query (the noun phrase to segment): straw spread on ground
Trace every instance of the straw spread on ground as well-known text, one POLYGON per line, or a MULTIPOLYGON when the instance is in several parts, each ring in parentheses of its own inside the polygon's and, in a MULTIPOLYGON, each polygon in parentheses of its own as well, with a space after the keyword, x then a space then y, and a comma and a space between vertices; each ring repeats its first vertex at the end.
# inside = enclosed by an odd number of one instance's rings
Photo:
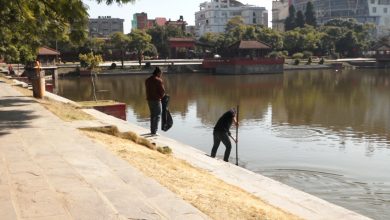
POLYGON ((146 175, 154 179, 196 207, 207 215, 214 219, 298 219, 298 218, 266 203, 254 196, 239 188, 226 183, 204 170, 194 167, 186 162, 169 155, 162 154, 137 144, 129 140, 96 131, 84 131, 83 132, 93 139, 103 144, 111 151, 115 154, 123 158, 146 175))

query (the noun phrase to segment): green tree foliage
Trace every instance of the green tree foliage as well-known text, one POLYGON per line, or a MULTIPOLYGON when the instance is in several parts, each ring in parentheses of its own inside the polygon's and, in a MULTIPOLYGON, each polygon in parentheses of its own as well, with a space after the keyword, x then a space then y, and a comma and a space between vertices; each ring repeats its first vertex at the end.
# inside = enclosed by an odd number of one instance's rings
MULTIPOLYGON (((24 63, 35 59, 39 47, 43 45, 47 45, 51 42, 59 41, 70 42, 75 45, 81 45, 86 38, 86 33, 88 18, 87 7, 79 0, 47 0, 43 1, 19 0, 0 0, 0 55, 8 62, 20 62, 24 63)), ((106 0, 106 4, 117 3, 125 3, 132 2, 135 0, 106 0)), ((104 2, 101 0, 97 0, 97 2, 104 2)))
POLYGON ((332 41, 334 47, 330 49, 339 53, 343 56, 347 56, 352 57, 361 55, 362 51, 367 50, 370 45, 372 45, 371 40, 371 34, 374 28, 373 24, 363 24, 359 23, 354 19, 333 19, 326 23, 322 29, 328 35, 326 38, 327 41, 332 41))
POLYGON ((293 29, 297 27, 296 24, 296 11, 294 6, 292 4, 289 8, 289 14, 285 21, 285 31, 293 30, 293 29))
POLYGON ((207 48, 209 51, 210 49, 212 53, 216 53, 218 54, 220 50, 221 47, 222 49, 222 45, 224 41, 225 34, 221 33, 213 33, 209 32, 199 38, 199 41, 209 46, 207 48))
POLYGON ((284 45, 285 49, 289 51, 291 55, 291 53, 301 52, 306 50, 309 51, 314 51, 312 52, 319 50, 321 45, 321 40, 324 34, 316 30, 314 27, 310 26, 306 26, 303 28, 297 28, 284 33, 284 45))
POLYGON ((299 10, 297 13, 296 18, 296 22, 295 20, 296 26, 296 27, 303 28, 305 24, 305 19, 302 11, 299 10))
POLYGON ((266 43, 272 47, 274 51, 275 50, 282 50, 283 48, 283 37, 281 33, 270 28, 264 27, 259 27, 255 30, 257 30, 257 40, 266 43))
POLYGON ((130 40, 130 45, 129 43, 130 48, 136 51, 138 55, 138 56, 142 56, 144 51, 148 48, 150 43, 151 43, 152 37, 148 34, 145 31, 136 29, 137 30, 131 30, 133 31, 129 34, 130 40))
POLYGON ((307 2, 305 14, 305 22, 307 25, 316 26, 317 26, 317 23, 315 15, 314 6, 312 2, 310 1, 308 2, 307 2))
POLYGON ((236 16, 232 18, 227 22, 225 30, 227 32, 232 31, 232 30, 237 28, 243 26, 244 24, 243 18, 240 16, 236 16))
POLYGON ((294 54, 295 53, 303 50, 304 43, 303 36, 299 33, 300 32, 295 30, 291 30, 284 33, 284 47, 290 54, 294 54))
POLYGON ((232 44, 240 40, 256 40, 261 41, 271 46, 275 50, 281 50, 283 47, 283 37, 281 33, 266 27, 262 26, 249 25, 245 25, 241 17, 235 17, 229 20, 225 33, 206 33, 204 36, 200 37, 199 41, 209 45, 213 45, 213 52, 218 53, 222 52, 228 47, 232 44))
POLYGON ((86 67, 92 70, 96 69, 99 65, 99 64, 103 62, 102 56, 100 55, 94 55, 92 51, 91 53, 85 54, 79 54, 79 58, 81 62, 82 66, 86 67))
POLYGON ((126 35, 121 32, 117 32, 113 34, 112 34, 110 38, 110 42, 114 50, 120 51, 121 55, 121 66, 123 69, 124 65, 124 57, 125 53, 129 47, 131 41, 130 37, 126 35))

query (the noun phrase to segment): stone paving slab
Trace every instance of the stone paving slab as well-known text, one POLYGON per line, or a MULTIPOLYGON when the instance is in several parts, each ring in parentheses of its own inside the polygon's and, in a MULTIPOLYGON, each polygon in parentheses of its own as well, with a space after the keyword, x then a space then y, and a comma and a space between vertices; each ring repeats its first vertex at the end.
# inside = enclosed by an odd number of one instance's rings
POLYGON ((0 82, 0 219, 165 219, 209 219, 204 214, 153 180, 147 177, 132 167, 125 161, 109 152, 105 147, 81 134, 77 129, 62 121, 44 108, 33 99, 22 96, 10 86, 0 82), (144 193, 145 187, 156 194, 144 193), (125 180, 124 176, 131 179, 125 180))

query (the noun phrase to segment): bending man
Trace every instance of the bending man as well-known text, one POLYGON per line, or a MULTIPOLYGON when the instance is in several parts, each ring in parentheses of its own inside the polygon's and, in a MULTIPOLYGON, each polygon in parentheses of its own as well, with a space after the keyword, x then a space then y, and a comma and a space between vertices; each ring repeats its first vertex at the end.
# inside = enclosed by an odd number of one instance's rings
POLYGON ((237 127, 238 123, 236 117, 236 111, 235 109, 231 109, 222 115, 217 122, 214 128, 213 134, 214 142, 213 147, 211 153, 211 157, 215 157, 219 146, 221 141, 225 146, 226 148, 224 156, 224 161, 228 162, 231 150, 231 143, 229 137, 231 135, 230 131, 229 131, 232 124, 234 122, 237 127))

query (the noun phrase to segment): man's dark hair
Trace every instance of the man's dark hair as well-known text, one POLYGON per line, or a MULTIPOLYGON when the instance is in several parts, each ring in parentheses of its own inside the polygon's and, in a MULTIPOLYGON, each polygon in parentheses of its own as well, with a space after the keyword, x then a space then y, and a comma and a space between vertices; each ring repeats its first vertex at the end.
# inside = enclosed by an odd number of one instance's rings
POLYGON ((159 67, 155 67, 155 70, 153 71, 153 75, 156 75, 161 72, 160 68, 159 67))

